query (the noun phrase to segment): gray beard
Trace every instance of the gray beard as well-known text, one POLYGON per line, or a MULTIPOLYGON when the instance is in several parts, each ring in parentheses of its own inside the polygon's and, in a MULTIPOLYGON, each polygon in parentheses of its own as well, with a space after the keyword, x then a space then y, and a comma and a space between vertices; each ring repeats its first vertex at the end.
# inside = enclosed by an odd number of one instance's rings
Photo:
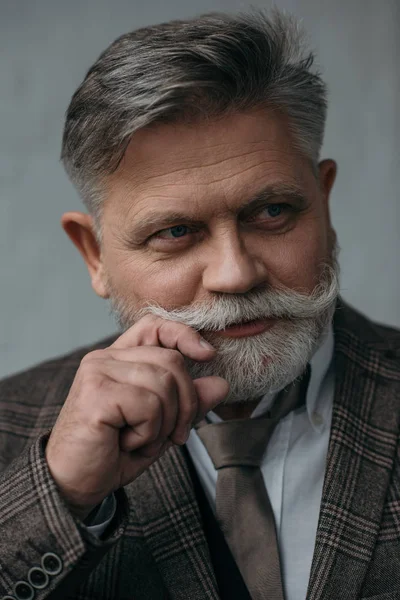
POLYGON ((192 379, 213 375, 217 375, 227 380, 231 389, 223 403, 236 403, 255 400, 268 393, 280 390, 302 374, 311 358, 324 340, 333 317, 339 290, 339 269, 335 252, 332 263, 325 266, 318 284, 311 294, 305 294, 285 288, 252 291, 244 295, 218 295, 208 304, 187 306, 182 308, 169 309, 150 303, 138 310, 130 307, 115 292, 110 295, 111 312, 122 330, 126 330, 146 314, 153 314, 164 319, 183 323, 201 332, 202 336, 216 348, 217 352, 214 359, 206 363, 201 363, 185 357, 185 362, 192 379), (257 335, 240 338, 229 338, 218 335, 217 331, 235 323, 262 318, 275 318, 279 321, 269 330, 257 335))

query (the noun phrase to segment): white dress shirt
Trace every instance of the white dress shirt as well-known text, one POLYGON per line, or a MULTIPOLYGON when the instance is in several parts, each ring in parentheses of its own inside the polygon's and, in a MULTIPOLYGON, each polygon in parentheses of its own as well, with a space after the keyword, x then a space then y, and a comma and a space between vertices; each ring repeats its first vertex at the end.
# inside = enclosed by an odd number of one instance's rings
MULTIPOLYGON (((330 327, 324 341, 310 361, 311 371, 305 406, 292 412, 279 422, 272 435, 261 466, 262 473, 274 515, 280 552, 285 600, 305 600, 306 596, 318 522, 330 429, 334 390, 334 375, 333 354, 334 340, 332 327, 330 327)), ((215 514, 217 473, 209 456, 195 429, 192 429, 187 443, 187 447, 208 500, 215 514)), ((86 528, 99 537, 115 515, 116 503, 113 495, 104 500, 91 525, 86 528)), ((252 413, 251 418, 259 416, 269 409, 278 394, 266 394, 252 413)), ((222 421, 212 410, 206 416, 213 422, 222 421)))
MULTIPOLYGON (((281 560, 285 600, 304 600, 306 596, 314 547, 321 500, 326 458, 329 440, 334 388, 333 348, 334 344, 333 331, 330 327, 325 340, 310 361, 311 371, 305 406, 291 413, 279 422, 272 435, 261 466, 262 473, 274 514, 281 560)), ((209 456, 195 429, 192 429, 187 446, 207 498, 215 513, 217 473, 209 456)), ((252 413, 251 418, 259 416, 268 410, 277 395, 266 394, 252 413)), ((221 422, 220 418, 212 411, 206 416, 213 422, 221 422)))

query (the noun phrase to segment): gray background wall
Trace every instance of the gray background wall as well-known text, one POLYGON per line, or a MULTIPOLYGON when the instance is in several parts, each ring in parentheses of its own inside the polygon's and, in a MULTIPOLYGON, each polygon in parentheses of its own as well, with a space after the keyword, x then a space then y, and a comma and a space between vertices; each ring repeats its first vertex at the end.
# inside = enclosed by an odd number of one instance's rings
MULTIPOLYGON (((211 10, 240 10, 248 3, 231 0, 67 0, 0 0, 0 376, 20 370, 45 358, 96 340, 115 330, 114 324, 108 314, 108 305, 92 292, 83 262, 59 225, 60 216, 66 210, 79 209, 81 205, 58 160, 64 112, 73 92, 98 54, 121 33, 149 23, 189 16, 211 10)), ((400 325, 400 284, 399 269, 400 247, 400 205, 397 193, 399 168, 399 111, 400 99, 398 58, 400 54, 399 23, 399 3, 394 0, 277 0, 276 5, 289 9, 304 20, 330 88, 330 109, 323 155, 337 158, 340 170, 332 201, 332 215, 341 246, 342 294, 348 301, 379 321, 400 325)), ((268 6, 265 2, 252 0, 253 6, 268 6)))

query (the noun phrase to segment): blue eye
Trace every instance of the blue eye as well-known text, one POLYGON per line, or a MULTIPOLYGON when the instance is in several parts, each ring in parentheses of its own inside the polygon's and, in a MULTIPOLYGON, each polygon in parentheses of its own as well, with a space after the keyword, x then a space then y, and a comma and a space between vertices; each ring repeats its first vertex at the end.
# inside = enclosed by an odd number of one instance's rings
POLYGON ((178 238, 184 236, 188 231, 188 227, 184 225, 179 225, 171 228, 169 230, 171 233, 172 237, 178 238))
POLYGON ((270 216, 273 217, 277 217, 281 215, 282 211, 282 205, 278 204, 272 204, 267 207, 267 211, 270 216))
POLYGON ((190 233, 191 231, 189 227, 185 225, 178 225, 162 230, 156 234, 156 237, 169 240, 183 237, 190 233))

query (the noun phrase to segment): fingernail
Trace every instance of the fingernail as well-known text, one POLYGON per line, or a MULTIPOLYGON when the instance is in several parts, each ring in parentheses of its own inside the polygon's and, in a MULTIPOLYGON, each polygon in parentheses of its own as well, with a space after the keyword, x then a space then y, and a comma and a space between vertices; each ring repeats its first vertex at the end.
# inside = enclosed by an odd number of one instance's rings
POLYGON ((200 345, 208 350, 215 350, 215 348, 203 338, 201 336, 199 341, 200 345))

